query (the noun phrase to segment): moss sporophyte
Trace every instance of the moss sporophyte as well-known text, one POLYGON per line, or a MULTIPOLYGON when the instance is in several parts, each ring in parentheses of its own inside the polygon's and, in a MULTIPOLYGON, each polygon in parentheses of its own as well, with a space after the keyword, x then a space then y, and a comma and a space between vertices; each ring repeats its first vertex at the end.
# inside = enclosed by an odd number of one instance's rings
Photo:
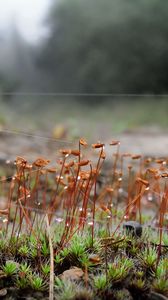
POLYGON ((168 243, 167 234, 168 226, 167 215, 168 211, 167 164, 167 158, 144 157, 137 153, 122 153, 119 140, 112 140, 108 148, 111 152, 109 160, 106 150, 106 145, 102 142, 93 143, 90 148, 85 139, 81 138, 77 147, 60 150, 57 163, 50 161, 50 158, 38 157, 34 162, 18 155, 12 170, 13 174, 9 181, 5 175, 0 180, 0 187, 2 196, 0 200, 0 295, 6 293, 10 298, 12 288, 15 289, 16 299, 23 296, 47 299, 55 299, 59 300, 96 299, 141 299, 152 299, 153 292, 168 296, 168 243))

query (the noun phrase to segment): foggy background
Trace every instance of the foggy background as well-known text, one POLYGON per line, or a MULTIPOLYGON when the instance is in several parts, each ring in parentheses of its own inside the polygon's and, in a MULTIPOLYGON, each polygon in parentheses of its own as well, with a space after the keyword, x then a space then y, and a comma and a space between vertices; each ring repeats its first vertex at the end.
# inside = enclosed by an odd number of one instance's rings
POLYGON ((166 131, 168 124, 168 66, 168 2, 159 0, 20 0, 0 0, 1 7, 0 14, 0 127, 20 130, 48 132, 58 138, 64 137, 74 139, 82 134, 89 138, 98 138, 105 139, 115 134, 126 133, 132 131, 145 133, 150 132, 166 131))

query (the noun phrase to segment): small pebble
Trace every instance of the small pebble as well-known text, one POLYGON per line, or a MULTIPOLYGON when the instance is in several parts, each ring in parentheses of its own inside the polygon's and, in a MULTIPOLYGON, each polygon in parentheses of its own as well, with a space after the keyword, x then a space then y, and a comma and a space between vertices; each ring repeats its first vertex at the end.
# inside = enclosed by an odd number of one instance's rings
POLYGON ((78 281, 83 277, 84 273, 82 269, 77 267, 72 267, 72 268, 63 272, 60 276, 61 279, 63 280, 67 280, 67 279, 72 281, 76 280, 74 281, 78 281))
POLYGON ((141 237, 142 235, 142 225, 139 223, 135 221, 126 221, 128 222, 124 222, 123 227, 123 229, 127 232, 125 233, 132 234, 132 236, 137 237, 141 237))
POLYGON ((4 288, 0 290, 0 297, 3 297, 7 295, 7 290, 4 288))

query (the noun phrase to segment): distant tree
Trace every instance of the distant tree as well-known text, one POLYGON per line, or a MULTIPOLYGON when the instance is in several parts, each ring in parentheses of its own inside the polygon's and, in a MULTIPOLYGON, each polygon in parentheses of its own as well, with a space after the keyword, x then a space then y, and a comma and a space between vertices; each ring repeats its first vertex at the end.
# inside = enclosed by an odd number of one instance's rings
POLYGON ((168 91, 168 1, 154 0, 147 1, 145 0, 63 0, 52 5, 48 19, 49 35, 43 42, 37 61, 38 68, 47 74, 49 83, 48 88, 53 91, 66 92, 103 93, 164 93, 168 91))
POLYGON ((38 90, 38 85, 40 85, 39 74, 36 68, 33 60, 34 56, 34 47, 27 42, 22 36, 15 25, 15 23, 5 34, 1 35, 1 39, 0 64, 0 88, 1 92, 10 93, 18 91, 18 90, 23 91, 30 92, 34 90, 38 90))
POLYGON ((12 93, 14 93, 17 89, 19 85, 19 83, 13 78, 6 77, 4 74, 0 74, 0 96, 2 96, 1 99, 7 100, 11 99, 12 93))

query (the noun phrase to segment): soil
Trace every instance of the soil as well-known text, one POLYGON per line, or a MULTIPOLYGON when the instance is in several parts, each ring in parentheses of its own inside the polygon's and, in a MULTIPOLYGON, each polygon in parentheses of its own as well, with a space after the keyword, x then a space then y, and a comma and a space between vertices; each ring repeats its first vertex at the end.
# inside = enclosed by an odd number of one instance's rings
MULTIPOLYGON (((65 138, 65 140, 57 140, 51 137, 51 139, 46 137, 52 136, 46 132, 41 132, 36 135, 38 136, 31 136, 15 134, 15 133, 0 132, 1 145, 0 148, 0 164, 4 162, 10 160, 14 160, 18 156, 23 156, 30 160, 36 159, 39 156, 49 157, 50 159, 55 161, 57 155, 59 157, 58 149, 63 148, 71 147, 75 147, 76 142, 65 138)), ((143 156, 163 157, 167 157, 168 141, 168 135, 166 131, 161 130, 152 128, 151 129, 143 128, 145 129, 134 130, 121 133, 110 136, 107 133, 103 135, 102 140, 106 145, 107 160, 110 160, 112 151, 110 146, 108 146, 109 142, 116 139, 121 142, 121 152, 129 152, 137 154, 143 154, 143 156)), ((93 138, 91 142, 97 142, 93 138)), ((100 136, 102 136, 101 133, 100 131, 100 136)))

